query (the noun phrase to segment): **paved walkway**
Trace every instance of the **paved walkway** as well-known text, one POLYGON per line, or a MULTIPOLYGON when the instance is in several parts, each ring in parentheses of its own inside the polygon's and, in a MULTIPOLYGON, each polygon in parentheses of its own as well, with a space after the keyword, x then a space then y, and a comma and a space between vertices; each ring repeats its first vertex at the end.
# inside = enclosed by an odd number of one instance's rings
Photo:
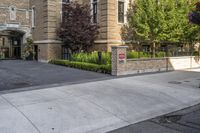
POLYGON ((45 63, 42 63, 34 61, 11 60, 10 60, 0 60, 0 91, 8 90, 12 90, 21 88, 32 89, 26 87, 34 87, 44 85, 44 86, 48 86, 54 84, 56 87, 56 84, 65 83, 65 84, 80 83, 98 80, 104 80, 110 78, 112 78, 112 76, 107 75, 99 73, 92 72, 79 70, 78 69, 68 68, 60 66, 53 65, 45 63))
POLYGON ((158 117, 145 121, 134 124, 109 132, 110 133, 200 133, 200 104, 193 106, 185 109, 162 116, 158 117))
POLYGON ((46 89, 14 93, 6 94, 0 96, 0 129, 1 133, 86 133, 100 133, 109 131, 132 124, 171 112, 194 105, 200 102, 200 90, 198 86, 200 78, 200 74, 198 69, 191 71, 180 71, 148 75, 122 78, 72 85, 58 87, 46 89))

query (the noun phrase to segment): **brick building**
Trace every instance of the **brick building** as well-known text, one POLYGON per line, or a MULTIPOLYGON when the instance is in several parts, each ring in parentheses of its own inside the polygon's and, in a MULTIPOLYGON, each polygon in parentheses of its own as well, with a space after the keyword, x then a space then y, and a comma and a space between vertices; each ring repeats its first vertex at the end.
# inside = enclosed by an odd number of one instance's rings
MULTIPOLYGON (((56 35, 56 30, 61 22, 62 10, 62 4, 67 2, 71 0, 7 0, 0 0, 0 48, 3 47, 7 52, 7 57, 19 58, 21 55, 24 43, 26 38, 30 36, 34 39, 34 49, 36 54, 35 58, 41 61, 47 61, 54 58, 61 58, 62 52, 62 44, 59 39, 56 35)), ((120 45, 124 42, 121 40, 120 31, 122 24, 126 22, 126 11, 128 6, 129 0, 79 0, 77 1, 83 4, 90 4, 91 6, 93 18, 93 22, 100 24, 100 34, 98 38, 95 42, 94 50, 100 50, 109 51, 111 45, 120 45)))
POLYGON ((0 49, 1 51, 4 50, 6 58, 20 58, 23 45, 23 44, 25 41, 26 37, 30 36, 31 32, 30 19, 31 21, 31 11, 29 5, 29 0, 0 0, 0 49))

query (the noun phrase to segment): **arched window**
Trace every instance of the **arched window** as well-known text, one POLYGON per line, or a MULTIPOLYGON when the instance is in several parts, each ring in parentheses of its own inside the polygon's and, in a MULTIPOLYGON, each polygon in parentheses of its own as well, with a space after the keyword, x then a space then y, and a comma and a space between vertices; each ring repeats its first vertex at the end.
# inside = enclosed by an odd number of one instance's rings
POLYGON ((9 8, 10 16, 10 20, 16 20, 16 7, 14 6, 10 6, 9 8))

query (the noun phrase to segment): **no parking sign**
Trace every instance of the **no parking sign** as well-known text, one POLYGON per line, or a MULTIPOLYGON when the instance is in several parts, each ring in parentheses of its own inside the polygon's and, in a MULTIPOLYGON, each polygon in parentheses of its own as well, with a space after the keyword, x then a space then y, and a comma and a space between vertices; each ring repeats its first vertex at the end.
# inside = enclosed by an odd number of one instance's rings
POLYGON ((124 64, 125 63, 126 55, 125 53, 120 53, 119 56, 119 62, 120 64, 124 64))

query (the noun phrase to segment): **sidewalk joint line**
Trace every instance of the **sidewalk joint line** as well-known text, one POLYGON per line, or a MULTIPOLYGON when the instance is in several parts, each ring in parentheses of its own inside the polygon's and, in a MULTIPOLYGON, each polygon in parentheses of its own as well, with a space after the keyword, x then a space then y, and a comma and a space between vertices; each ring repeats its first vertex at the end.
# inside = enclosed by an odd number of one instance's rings
POLYGON ((17 108, 18 107, 13 104, 3 96, 0 96, 1 97, 12 106, 20 113, 27 119, 30 123, 38 132, 38 133, 42 133, 32 121, 20 110, 17 108))
POLYGON ((127 124, 131 124, 129 121, 119 117, 115 114, 102 107, 101 105, 96 104, 96 103, 89 100, 85 98, 81 97, 83 99, 97 106, 106 112, 110 114, 123 121, 124 122, 129 123, 127 124))

